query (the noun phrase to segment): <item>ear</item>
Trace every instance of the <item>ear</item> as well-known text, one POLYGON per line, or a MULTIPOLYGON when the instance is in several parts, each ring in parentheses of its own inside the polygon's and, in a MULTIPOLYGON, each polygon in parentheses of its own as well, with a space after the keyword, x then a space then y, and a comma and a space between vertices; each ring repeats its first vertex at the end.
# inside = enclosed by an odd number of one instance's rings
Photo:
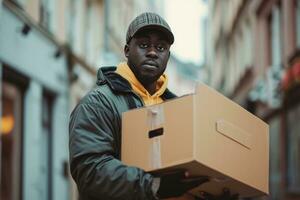
POLYGON ((129 46, 127 43, 124 47, 124 54, 127 59, 129 55, 129 46))
POLYGON ((169 50, 168 56, 168 60, 169 60, 171 52, 169 50))

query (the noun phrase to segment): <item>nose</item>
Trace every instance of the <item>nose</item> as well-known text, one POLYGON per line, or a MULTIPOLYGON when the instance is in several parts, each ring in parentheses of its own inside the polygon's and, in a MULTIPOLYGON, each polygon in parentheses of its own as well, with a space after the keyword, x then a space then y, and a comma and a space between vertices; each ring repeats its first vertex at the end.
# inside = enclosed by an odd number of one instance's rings
POLYGON ((155 45, 151 45, 148 50, 146 56, 152 58, 157 58, 158 56, 157 52, 154 46, 155 45))

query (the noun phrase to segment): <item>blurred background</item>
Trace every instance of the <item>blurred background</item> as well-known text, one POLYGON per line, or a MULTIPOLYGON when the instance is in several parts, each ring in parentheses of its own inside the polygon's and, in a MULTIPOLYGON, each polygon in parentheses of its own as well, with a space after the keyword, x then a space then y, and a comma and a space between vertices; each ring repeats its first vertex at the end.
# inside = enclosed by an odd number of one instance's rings
POLYGON ((68 119, 71 111, 79 100, 95 85, 96 71, 100 66, 116 65, 124 59, 123 50, 127 28, 132 18, 145 11, 155 11, 164 17, 169 23, 175 35, 175 43, 171 49, 171 56, 167 70, 170 80, 170 89, 179 95, 193 92, 197 82, 205 82, 265 121, 270 125, 270 196, 262 199, 295 200, 300 198, 300 0, 122 0, 0 0, 0 109, 1 123, 0 152, 1 156, 0 169, 1 200, 78 200, 76 187, 69 174, 68 157, 68 119))

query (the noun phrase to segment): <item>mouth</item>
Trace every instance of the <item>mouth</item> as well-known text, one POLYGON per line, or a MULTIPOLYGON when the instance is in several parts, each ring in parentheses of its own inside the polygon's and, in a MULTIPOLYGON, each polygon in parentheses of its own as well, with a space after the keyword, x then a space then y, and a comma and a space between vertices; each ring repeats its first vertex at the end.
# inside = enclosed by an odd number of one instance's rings
POLYGON ((141 65, 145 68, 155 70, 159 67, 158 66, 155 62, 147 61, 149 62, 145 62, 141 65))

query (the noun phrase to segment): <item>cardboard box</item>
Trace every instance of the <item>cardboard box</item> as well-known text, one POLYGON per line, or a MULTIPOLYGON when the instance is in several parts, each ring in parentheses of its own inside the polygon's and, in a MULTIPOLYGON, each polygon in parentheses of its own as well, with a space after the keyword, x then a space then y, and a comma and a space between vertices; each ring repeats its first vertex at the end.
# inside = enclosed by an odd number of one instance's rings
POLYGON ((198 195, 202 190, 216 195, 222 193, 223 188, 228 188, 233 193, 239 193, 241 197, 249 197, 260 196, 268 194, 269 158, 269 128, 267 124, 232 101, 207 86, 200 84, 194 94, 178 98, 156 105, 133 110, 123 113, 122 120, 122 161, 127 165, 140 167, 146 171, 160 173, 167 170, 182 169, 188 170, 192 176, 202 175, 206 175, 210 177, 210 181, 192 190, 191 192, 198 195))

